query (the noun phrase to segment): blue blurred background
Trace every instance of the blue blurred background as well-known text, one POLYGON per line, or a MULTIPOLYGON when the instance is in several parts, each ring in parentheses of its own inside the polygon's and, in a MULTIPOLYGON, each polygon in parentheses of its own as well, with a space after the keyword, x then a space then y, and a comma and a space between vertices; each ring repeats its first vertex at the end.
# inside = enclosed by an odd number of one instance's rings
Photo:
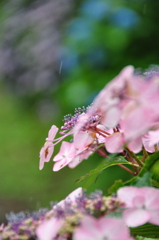
MULTIPOLYGON (((82 186, 82 183, 74 184, 76 179, 98 165, 102 158, 95 154, 88 160, 82 162, 79 166, 72 170, 67 167, 56 173, 52 171, 53 162, 46 163, 43 171, 39 171, 39 151, 43 144, 51 125, 55 124, 59 127, 63 124, 62 120, 64 115, 74 112, 74 108, 89 105, 104 85, 109 81, 125 66, 130 64, 135 66, 140 71, 146 69, 151 65, 159 64, 159 33, 158 29, 159 17, 159 2, 150 0, 131 1, 117 0, 45 0, 1 0, 0 5, 0 131, 0 161, 0 222, 5 221, 5 214, 11 211, 18 212, 22 210, 34 210, 44 207, 49 207, 49 202, 62 199, 78 186, 82 186)), ((115 179, 129 179, 130 175, 117 167, 113 167, 104 171, 93 184, 89 186, 88 191, 92 191, 101 188, 105 194, 115 179)), ((54 151, 58 152, 59 146, 54 151)))

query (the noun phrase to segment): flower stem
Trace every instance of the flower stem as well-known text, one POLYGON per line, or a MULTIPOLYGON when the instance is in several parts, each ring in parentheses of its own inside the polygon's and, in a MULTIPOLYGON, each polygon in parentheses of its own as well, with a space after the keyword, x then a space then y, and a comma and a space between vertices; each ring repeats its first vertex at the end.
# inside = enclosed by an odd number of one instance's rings
POLYGON ((156 144, 154 145, 155 151, 156 153, 158 150, 158 145, 156 144))
POLYGON ((139 171, 139 166, 136 166, 137 163, 133 157, 125 150, 125 151, 122 152, 122 153, 128 161, 132 163, 134 165, 132 165, 136 173, 136 175, 139 171))
POLYGON ((137 175, 137 173, 132 171, 128 168, 125 166, 121 164, 118 164, 118 166, 119 166, 131 174, 135 176, 137 175))
POLYGON ((126 150, 127 150, 129 154, 133 157, 138 164, 142 167, 144 166, 144 163, 132 152, 127 148, 126 150))
POLYGON ((149 156, 144 146, 142 147, 143 153, 142 161, 143 163, 148 156, 149 156))

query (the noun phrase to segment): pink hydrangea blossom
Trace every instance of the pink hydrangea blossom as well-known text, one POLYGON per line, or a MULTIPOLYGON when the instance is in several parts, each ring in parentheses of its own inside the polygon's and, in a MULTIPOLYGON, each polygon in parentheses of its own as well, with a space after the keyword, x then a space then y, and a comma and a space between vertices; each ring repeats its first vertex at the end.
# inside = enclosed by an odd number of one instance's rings
POLYGON ((88 118, 96 112, 100 113, 101 117, 100 123, 104 125, 106 128, 110 128, 115 127, 119 124, 122 130, 123 136, 121 141, 117 140, 119 135, 115 134, 117 136, 108 137, 108 144, 114 138, 121 146, 116 145, 115 149, 106 145, 107 150, 110 149, 110 152, 114 152, 116 147, 118 153, 122 147, 123 140, 126 145, 133 151, 137 153, 141 151, 142 147, 142 141, 141 137, 149 130, 153 127, 156 121, 159 117, 159 111, 157 105, 159 101, 159 92, 157 87, 153 79, 146 81, 143 76, 137 76, 133 74, 133 66, 129 66, 124 68, 118 76, 107 85, 105 87, 99 94, 92 105, 87 114, 88 118))
POLYGON ((117 193, 117 197, 118 197, 120 201, 122 201, 125 205, 126 210, 124 210, 123 214, 123 218, 126 224, 130 227, 136 227, 144 224, 148 222, 157 225, 159 225, 159 190, 151 187, 145 187, 139 188, 129 186, 131 187, 124 187, 119 189, 117 193))
POLYGON ((53 218, 50 219, 43 222, 37 227, 36 232, 37 235, 39 240, 52 240, 57 236, 58 232, 62 226, 64 221, 62 219, 58 219, 53 217, 53 218))
MULTIPOLYGON (((153 152, 157 150, 159 141, 159 110, 158 106, 159 98, 158 80, 153 76, 148 79, 143 75, 134 74, 134 68, 131 66, 127 66, 109 83, 104 88, 95 99, 91 106, 84 108, 84 107, 75 109, 74 115, 69 114, 64 117, 64 124, 61 128, 60 134, 64 136, 54 139, 58 129, 55 125, 52 126, 45 144, 40 152, 40 169, 44 167, 44 162, 48 162, 54 151, 54 146, 60 142, 62 142, 60 150, 58 154, 52 159, 55 163, 53 168, 54 172, 59 170, 67 165, 71 168, 75 167, 82 161, 90 156, 94 151, 107 158, 107 153, 122 153, 125 157, 128 156, 127 160, 140 165, 139 161, 135 161, 132 156, 125 155, 128 153, 138 153, 143 150, 150 152, 153 152), (62 140, 71 135, 72 137, 72 142, 70 143, 62 140)), ((139 169, 135 170, 135 174, 139 172, 140 166, 139 169)))
POLYGON ((75 230, 74 235, 74 240, 101 240, 105 239, 110 240, 120 240, 118 239, 124 240, 128 240, 132 239, 130 236, 129 230, 122 220, 121 219, 111 218, 102 217, 98 219, 95 218, 91 216, 85 216, 82 221, 79 227, 75 230))

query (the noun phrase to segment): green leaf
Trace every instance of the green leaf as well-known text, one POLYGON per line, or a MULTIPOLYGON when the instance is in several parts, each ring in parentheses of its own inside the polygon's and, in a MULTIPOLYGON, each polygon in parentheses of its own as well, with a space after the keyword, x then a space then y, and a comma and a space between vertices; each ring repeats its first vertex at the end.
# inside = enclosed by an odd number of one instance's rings
POLYGON ((159 180, 159 152, 155 152, 146 159, 145 164, 141 171, 140 171, 139 175, 124 183, 125 186, 129 186, 131 185, 140 187, 147 186, 159 186, 159 181, 156 180, 159 180))
MULTIPOLYGON (((159 161, 159 151, 157 152, 156 152, 151 155, 146 159, 145 164, 140 173, 139 176, 143 176, 145 172, 149 171, 150 170, 151 170, 153 174, 154 169, 154 165, 159 161)), ((159 178, 159 169, 157 166, 158 171, 158 175, 156 171, 156 176, 157 174, 159 178)))
POLYGON ((155 181, 157 180, 152 179, 152 184, 154 187, 159 188, 159 182, 155 181))
POLYGON ((159 240, 159 238, 149 238, 145 237, 147 238, 141 236, 137 236, 136 239, 137 240, 159 240))
POLYGON ((141 176, 133 178, 133 180, 132 180, 130 185, 132 185, 138 187, 148 186, 152 186, 151 175, 150 171, 147 171, 147 173, 146 171, 142 177, 139 177, 141 176))
POLYGON ((109 217, 122 218, 122 212, 112 212, 107 214, 104 216, 109 217))
POLYGON ((152 178, 158 182, 159 184, 159 161, 156 161, 151 168, 152 176, 152 178))
POLYGON ((123 156, 119 156, 117 157, 116 158, 117 154, 113 154, 111 155, 99 164, 98 167, 92 170, 88 173, 76 180, 75 183, 77 183, 84 180, 89 177, 93 175, 96 175, 93 177, 97 178, 97 177, 101 172, 107 168, 115 165, 122 164, 133 165, 132 163, 127 161, 123 156))
POLYGON ((119 188, 124 186, 124 184, 122 180, 120 179, 118 180, 116 180, 112 186, 108 189, 108 194, 111 194, 116 193, 119 188))
POLYGON ((131 234, 136 235, 143 236, 141 237, 154 238, 158 238, 159 236, 159 226, 154 225, 147 223, 143 225, 135 228, 130 228, 131 234))

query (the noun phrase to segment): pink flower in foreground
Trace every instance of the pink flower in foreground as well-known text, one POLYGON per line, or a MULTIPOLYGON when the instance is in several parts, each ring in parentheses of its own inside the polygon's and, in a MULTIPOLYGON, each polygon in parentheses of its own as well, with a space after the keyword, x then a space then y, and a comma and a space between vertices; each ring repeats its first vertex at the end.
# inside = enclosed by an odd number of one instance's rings
POLYGON ((145 187, 139 188, 129 186, 131 187, 124 187, 119 189, 117 193, 117 195, 118 199, 124 203, 125 203, 125 206, 126 210, 124 210, 123 215, 124 220, 126 224, 130 227, 136 227, 144 224, 148 222, 157 225, 159 225, 159 189, 157 189, 149 187, 145 187))
POLYGON ((121 219, 111 218, 102 217, 98 219, 95 218, 90 216, 87 216, 83 218, 83 219, 80 226, 75 230, 73 239, 76 240, 105 240, 103 239, 112 240, 128 240, 132 239, 130 236, 128 227, 127 227, 121 219))
POLYGON ((54 218, 52 218, 50 219, 45 221, 41 224, 38 227, 36 231, 36 233, 38 237, 39 240, 53 240, 57 235, 59 230, 62 226, 63 224, 63 220, 54 218))
POLYGON ((46 142, 40 151, 40 167, 39 165, 40 170, 44 167, 44 163, 46 162, 50 162, 49 161, 53 153, 54 149, 54 144, 52 142, 54 139, 58 130, 58 128, 54 125, 53 125, 50 130, 48 134, 48 137, 46 138, 46 142))

